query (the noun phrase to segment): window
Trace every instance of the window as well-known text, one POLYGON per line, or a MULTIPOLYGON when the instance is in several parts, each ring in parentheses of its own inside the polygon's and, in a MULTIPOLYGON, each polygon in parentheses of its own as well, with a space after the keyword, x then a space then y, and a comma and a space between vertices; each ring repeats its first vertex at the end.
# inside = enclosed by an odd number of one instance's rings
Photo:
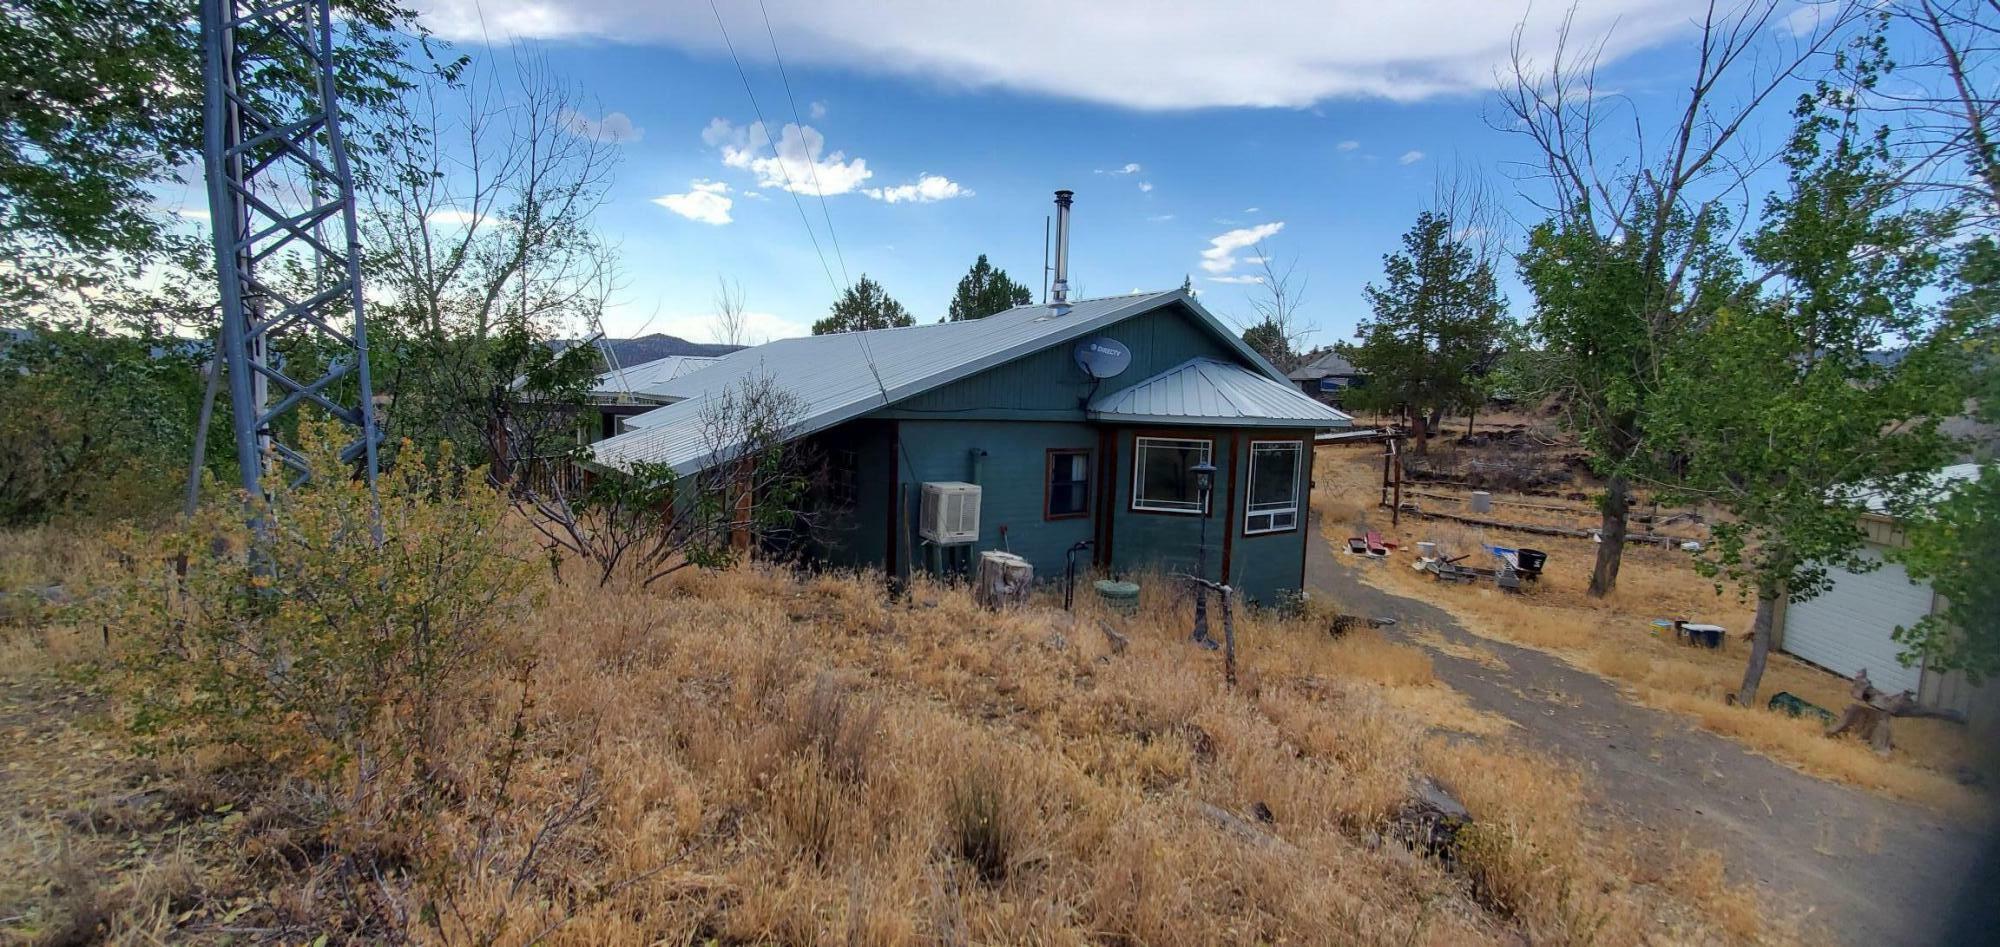
POLYGON ((1210 460, 1212 440, 1139 437, 1135 439, 1134 476, 1132 508, 1136 510, 1182 513, 1205 513, 1193 467, 1210 460))
POLYGON ((1251 445, 1248 501, 1244 530, 1246 534, 1287 531, 1296 527, 1298 518, 1298 499, 1303 451, 1302 441, 1253 441, 1251 445))
POLYGON ((1089 507, 1089 480, 1091 451, 1084 449, 1050 449, 1047 454, 1045 502, 1045 519, 1075 518, 1087 515, 1089 507))

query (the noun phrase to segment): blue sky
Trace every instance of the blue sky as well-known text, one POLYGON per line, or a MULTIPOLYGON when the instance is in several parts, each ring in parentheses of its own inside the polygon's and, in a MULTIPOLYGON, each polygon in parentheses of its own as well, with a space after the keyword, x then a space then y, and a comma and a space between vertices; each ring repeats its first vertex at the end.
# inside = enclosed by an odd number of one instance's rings
MULTIPOLYGON (((1524 139, 1494 129, 1493 77, 1522 12, 1500 3, 1440 2, 1405 10, 1277 4, 1218 20, 1213 11, 1109 4, 1083 15, 1058 4, 942 14, 926 4, 768 3, 805 132, 787 128, 780 143, 808 222, 802 222, 707 4, 623 5, 627 0, 450 0, 429 13, 433 26, 478 58, 532 50, 585 90, 623 158, 597 226, 620 246, 623 280, 605 326, 614 336, 657 330, 705 341, 718 274, 743 286, 757 339, 804 333, 836 295, 806 230, 814 230, 836 284, 867 272, 925 321, 941 316, 957 280, 980 252, 1023 282, 1040 287, 1044 223, 1054 188, 1075 189, 1072 274, 1086 296, 1175 287, 1191 274, 1204 302, 1227 319, 1251 314, 1253 236, 1282 264, 1296 259, 1315 345, 1347 339, 1364 311, 1361 291, 1452 164, 1484 174, 1522 220, 1536 216, 1510 163, 1528 156, 1524 139)), ((1689 25, 1671 2, 1608 0, 1578 8, 1578 34, 1612 37, 1605 77, 1647 121, 1673 109, 1689 25)), ((764 116, 776 127, 794 122, 757 5, 717 0, 764 116)), ((1784 102, 1756 134, 1775 146, 1784 135, 1784 102)), ((1528 303, 1508 274, 1516 313, 1528 303)))

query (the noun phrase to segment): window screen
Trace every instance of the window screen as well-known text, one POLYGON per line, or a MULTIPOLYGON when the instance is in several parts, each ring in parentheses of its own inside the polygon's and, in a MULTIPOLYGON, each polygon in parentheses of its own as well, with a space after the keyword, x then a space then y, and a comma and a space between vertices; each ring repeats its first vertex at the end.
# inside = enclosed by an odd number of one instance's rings
POLYGON ((1299 489, 1303 452, 1301 441, 1265 442, 1253 441, 1251 447, 1249 483, 1250 487, 1244 529, 1249 534, 1290 530, 1297 526, 1299 489))
POLYGON ((1135 443, 1133 509, 1169 512, 1198 513, 1204 511, 1193 467, 1210 459, 1212 442, 1208 440, 1138 437, 1135 443))

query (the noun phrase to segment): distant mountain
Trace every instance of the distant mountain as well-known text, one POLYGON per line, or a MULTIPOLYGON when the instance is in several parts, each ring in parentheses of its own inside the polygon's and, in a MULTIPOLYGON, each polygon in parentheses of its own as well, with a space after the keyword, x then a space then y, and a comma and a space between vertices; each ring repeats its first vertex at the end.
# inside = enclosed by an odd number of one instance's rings
POLYGON ((618 366, 627 367, 671 356, 722 356, 738 350, 745 346, 714 343, 694 343, 678 337, 658 333, 630 339, 603 339, 597 344, 616 358, 618 366))

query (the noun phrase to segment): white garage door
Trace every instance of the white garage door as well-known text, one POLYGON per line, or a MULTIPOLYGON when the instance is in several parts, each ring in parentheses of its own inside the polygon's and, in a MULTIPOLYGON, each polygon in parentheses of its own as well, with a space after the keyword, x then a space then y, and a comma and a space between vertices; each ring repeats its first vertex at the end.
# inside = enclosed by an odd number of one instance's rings
MULTIPOLYGON (((1920 669, 1903 667, 1895 658, 1901 649, 1892 637, 1893 628, 1910 626, 1931 611, 1932 595, 1929 584, 1912 584, 1903 566, 1887 561, 1879 570, 1858 574, 1839 569, 1831 570, 1832 587, 1809 601, 1791 604, 1786 611, 1784 650, 1848 677, 1865 668, 1875 686, 1887 692, 1918 689, 1920 669)), ((1870 546, 1863 555, 1881 562, 1880 550, 1870 546)))

